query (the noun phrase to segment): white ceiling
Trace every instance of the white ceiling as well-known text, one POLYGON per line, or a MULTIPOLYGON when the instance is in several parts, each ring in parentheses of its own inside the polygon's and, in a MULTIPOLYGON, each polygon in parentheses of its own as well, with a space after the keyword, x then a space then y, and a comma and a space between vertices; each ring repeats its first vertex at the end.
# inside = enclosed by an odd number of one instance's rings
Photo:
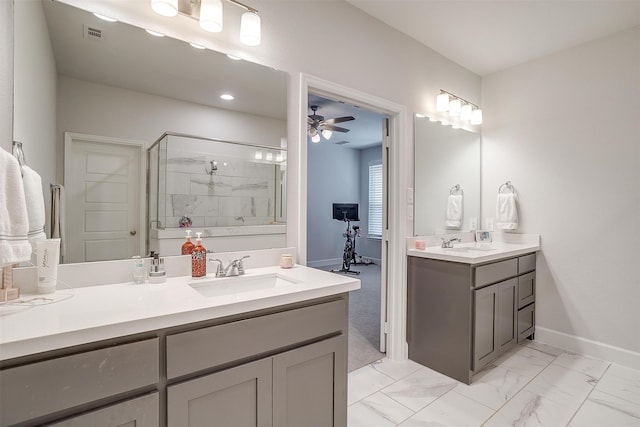
POLYGON ((514 0, 487 1, 481 0, 346 0, 347 2, 431 48, 456 63, 481 76, 489 74, 640 25, 640 0, 578 0, 574 1, 514 0))

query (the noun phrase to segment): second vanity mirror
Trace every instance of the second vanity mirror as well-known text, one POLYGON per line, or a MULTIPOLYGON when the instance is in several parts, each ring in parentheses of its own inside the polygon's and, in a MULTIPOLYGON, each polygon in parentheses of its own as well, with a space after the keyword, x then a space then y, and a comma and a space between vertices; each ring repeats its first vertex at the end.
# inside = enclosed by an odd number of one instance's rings
POLYGON ((414 146, 415 152, 414 181, 415 201, 414 222, 414 235, 419 236, 461 232, 474 229, 473 225, 479 224, 480 214, 480 134, 461 129, 455 129, 423 116, 415 116, 414 121, 414 146), (460 225, 447 219, 448 206, 450 202, 460 203, 460 225), (449 196, 459 196, 453 201, 449 196))
MULTIPOLYGON (((14 79, 17 85, 37 81, 54 81, 55 111, 49 112, 56 128, 49 140, 37 144, 55 144, 58 157, 45 160, 55 163, 56 180, 67 187, 66 213, 87 209, 93 211, 67 220, 67 248, 79 248, 67 251, 64 262, 98 261, 146 254, 146 241, 155 227, 147 221, 143 202, 149 177, 143 171, 147 149, 165 133, 170 132, 192 136, 207 148, 197 148, 198 154, 181 155, 179 137, 171 147, 173 174, 168 176, 169 194, 177 201, 199 206, 196 212, 165 208, 162 228, 172 229, 168 249, 160 252, 168 256, 179 250, 185 234, 179 223, 181 215, 192 216, 191 229, 213 237, 222 231, 226 236, 209 249, 220 251, 260 249, 259 240, 247 236, 259 232, 255 225, 277 225, 278 242, 269 241, 269 247, 285 246, 285 191, 276 192, 273 187, 286 185, 287 77, 286 73, 167 37, 156 37, 137 27, 121 22, 104 22, 91 13, 56 1, 15 2, 15 36, 16 56, 53 56, 55 70, 35 69, 27 60, 15 59, 14 79), (119 154, 101 153, 98 162, 93 150, 80 161, 69 161, 69 138, 84 144, 138 143, 140 160, 132 162, 118 160, 119 154), (125 175, 116 165, 122 165, 141 177, 134 206, 139 212, 131 214, 113 213, 124 193, 116 175, 125 175), (230 161, 236 154, 216 151, 240 146, 234 143, 273 148, 272 170, 265 171, 266 157, 262 163, 254 157, 251 162, 230 161), (208 219, 204 207, 215 197, 224 198, 225 219, 208 219), (88 169, 91 164, 111 175, 110 185, 89 185, 98 174, 88 169), (108 188, 112 190, 113 201, 103 213, 95 214, 93 210, 106 204, 95 200, 108 188), (84 164, 82 185, 76 185, 77 194, 70 194, 74 186, 68 185, 68 177, 76 177, 79 172, 69 169, 84 164), (40 22, 48 38, 43 40, 21 29, 30 27, 40 22), (91 240, 70 241, 93 227, 91 240), (259 200, 265 184, 272 195, 259 200), (211 172, 212 161, 220 162, 218 172, 211 172), (203 178, 211 178, 215 185, 202 184, 203 178), (116 242, 98 246, 106 237, 116 242), (132 242, 117 246, 118 239, 132 242), (224 94, 234 96, 233 100, 221 98, 224 94), (251 233, 239 230, 254 227, 251 233), (231 142, 222 146, 218 141, 231 142), (102 189, 91 193, 90 188, 102 189), (225 160, 229 166, 223 171, 225 160)), ((23 124, 37 119, 16 111, 13 119, 23 124)), ((33 143, 23 135, 13 135, 25 144, 33 143)))

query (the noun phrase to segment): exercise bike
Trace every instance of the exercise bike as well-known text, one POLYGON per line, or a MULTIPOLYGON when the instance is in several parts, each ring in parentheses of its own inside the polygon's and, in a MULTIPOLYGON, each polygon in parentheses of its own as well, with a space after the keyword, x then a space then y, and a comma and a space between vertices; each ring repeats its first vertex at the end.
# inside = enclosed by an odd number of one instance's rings
POLYGON ((352 270, 350 268, 352 264, 356 264, 355 239, 359 232, 359 226, 355 226, 351 227, 350 223, 351 221, 347 219, 345 214, 343 221, 347 222, 347 227, 346 232, 342 234, 346 239, 344 248, 343 253, 342 268, 339 270, 330 270, 333 272, 340 272, 354 274, 360 274, 360 272, 352 270))

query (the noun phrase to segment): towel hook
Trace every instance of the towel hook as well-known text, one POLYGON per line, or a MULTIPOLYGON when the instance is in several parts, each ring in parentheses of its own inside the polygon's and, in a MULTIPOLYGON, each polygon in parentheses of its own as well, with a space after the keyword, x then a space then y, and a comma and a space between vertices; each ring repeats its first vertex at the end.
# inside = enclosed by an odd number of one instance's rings
POLYGON ((499 186, 498 193, 501 193, 503 189, 503 187, 506 187, 507 190, 511 190, 511 193, 515 193, 515 189, 510 180, 499 186))
POLYGON ((450 190, 450 195, 452 195, 457 192, 458 192, 462 195, 463 195, 463 191, 459 184, 455 184, 450 190))
POLYGON ((12 154, 17 158, 18 162, 21 167, 26 165, 26 163, 24 153, 22 146, 22 143, 17 141, 13 141, 12 150, 12 154))

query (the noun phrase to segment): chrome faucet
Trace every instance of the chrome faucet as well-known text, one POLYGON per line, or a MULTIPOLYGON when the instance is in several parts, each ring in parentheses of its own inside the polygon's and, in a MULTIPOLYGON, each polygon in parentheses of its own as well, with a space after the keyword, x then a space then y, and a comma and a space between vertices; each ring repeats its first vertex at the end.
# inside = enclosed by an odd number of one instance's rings
POLYGON ((215 277, 229 277, 243 275, 245 272, 243 264, 243 260, 251 256, 244 256, 244 257, 230 261, 229 265, 224 269, 222 261, 216 258, 211 258, 209 261, 218 263, 216 270, 215 277))
POLYGON ((440 238, 442 241, 441 248, 453 248, 453 242, 461 242, 461 239, 457 237, 454 237, 449 239, 441 238, 440 238))

